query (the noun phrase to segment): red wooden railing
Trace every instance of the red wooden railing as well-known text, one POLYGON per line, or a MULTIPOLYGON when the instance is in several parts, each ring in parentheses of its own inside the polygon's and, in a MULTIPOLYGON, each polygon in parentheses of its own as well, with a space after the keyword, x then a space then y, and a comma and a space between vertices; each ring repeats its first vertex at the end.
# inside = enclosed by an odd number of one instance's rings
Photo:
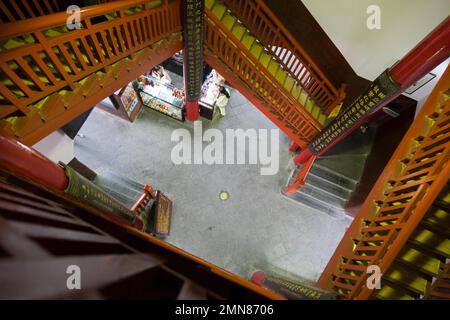
POLYGON ((322 127, 291 95, 288 90, 281 85, 277 81, 248 50, 241 42, 237 40, 233 34, 227 29, 223 25, 209 9, 205 9, 206 14, 205 29, 205 38, 204 40, 205 50, 210 52, 223 62, 262 99, 266 101, 271 107, 271 113, 284 123, 282 127, 294 130, 294 135, 287 133, 298 145, 303 145, 318 133, 322 127))
POLYGON ((366 286, 367 270, 368 265, 378 265, 383 273, 387 271, 442 189, 448 182, 450 175, 450 101, 448 97, 450 86, 450 66, 445 72, 397 149, 393 155, 344 236, 318 281, 318 287, 338 292, 342 297, 349 299, 368 299, 373 291, 366 286))
POLYGON ((271 54, 292 77, 327 114, 338 104, 344 99, 345 95, 343 91, 343 87, 336 89, 305 51, 298 42, 287 29, 282 22, 268 7, 263 0, 224 0, 227 6, 271 53, 271 54))
POLYGON ((293 180, 290 181, 286 191, 288 194, 292 194, 296 192, 298 188, 302 188, 305 184, 306 182, 306 178, 313 165, 316 158, 317 157, 311 157, 306 163, 302 164, 300 168, 296 174, 293 180))
POLYGON ((11 113, 18 109, 26 115, 30 110, 30 105, 47 96, 64 88, 74 89, 78 81, 116 62, 181 30, 180 0, 169 1, 165 0, 159 7, 153 8, 150 4, 154 1, 144 0, 123 0, 82 8, 80 14, 82 27, 78 30, 68 30, 66 26, 67 14, 63 12, 4 24, 0 30, 0 41, 25 41, 24 44, 9 50, 3 50, 0 54, 0 114, 11 113), (102 22, 94 21, 100 18, 102 22))

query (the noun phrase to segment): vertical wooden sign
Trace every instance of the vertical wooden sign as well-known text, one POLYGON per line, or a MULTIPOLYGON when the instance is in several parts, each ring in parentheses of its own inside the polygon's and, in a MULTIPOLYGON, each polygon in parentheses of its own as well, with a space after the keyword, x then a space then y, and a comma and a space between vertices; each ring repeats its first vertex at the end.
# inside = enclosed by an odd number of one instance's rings
POLYGON ((183 54, 184 64, 184 78, 186 95, 186 118, 191 121, 197 120, 199 116, 199 107, 198 102, 200 98, 203 74, 203 45, 204 23, 204 0, 183 0, 184 9, 184 50, 183 54))
POLYGON ((308 147, 313 154, 316 155, 320 153, 336 140, 337 140, 357 123, 369 114, 382 103, 388 99, 394 94, 400 90, 399 85, 390 77, 388 69, 386 70, 343 112, 336 117, 332 122, 309 143, 308 147))

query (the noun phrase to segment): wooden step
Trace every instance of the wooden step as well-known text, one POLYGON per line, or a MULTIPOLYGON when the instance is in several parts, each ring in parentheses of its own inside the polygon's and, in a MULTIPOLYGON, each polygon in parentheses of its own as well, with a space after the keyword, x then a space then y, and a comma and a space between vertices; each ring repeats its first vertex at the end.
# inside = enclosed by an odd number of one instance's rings
POLYGON ((430 209, 427 214, 424 218, 421 223, 425 226, 450 238, 450 213, 434 205, 430 209))
POLYGON ((42 121, 38 108, 37 110, 33 110, 29 112, 26 116, 14 117, 7 118, 6 121, 11 122, 11 127, 16 137, 21 138, 31 133, 41 127, 44 122, 42 121))
POLYGON ((48 96, 35 104, 33 108, 41 109, 39 113, 43 121, 48 121, 52 119, 65 112, 66 110, 64 106, 64 102, 61 95, 57 93, 48 96))
POLYGON ((438 197, 438 201, 442 202, 450 206, 450 187, 447 185, 446 185, 441 192, 438 197))
POLYGON ((439 273, 441 263, 439 260, 413 248, 407 247, 402 250, 402 252, 396 257, 397 261, 401 262, 407 265, 412 268, 416 269, 429 275, 434 276, 438 275, 439 273))
POLYGON ((223 15, 221 21, 227 29, 231 31, 232 29, 236 22, 237 24, 237 19, 233 16, 227 12, 223 15))
POLYGON ((205 0, 205 7, 211 10, 216 1, 214 0, 205 0))
POLYGON ((439 255, 441 255, 446 258, 450 258, 450 239, 447 238, 437 233, 431 231, 427 229, 419 227, 417 231, 415 231, 409 241, 439 255))
POLYGON ((386 279, 401 286, 402 287, 413 292, 423 295, 425 294, 428 282, 427 279, 423 278, 419 273, 415 273, 413 270, 404 267, 397 263, 393 263, 387 272, 383 275, 383 279, 386 279))
POLYGON ((219 2, 216 2, 213 6, 211 10, 212 14, 213 13, 220 21, 227 10, 226 6, 219 2))
POLYGON ((407 292, 398 288, 396 288, 385 283, 384 282, 379 290, 374 290, 373 297, 377 299, 386 300, 415 300, 415 298, 407 292))
POLYGON ((240 41, 241 41, 243 37, 246 32, 247 31, 245 27, 238 23, 236 23, 233 27, 231 31, 234 36, 240 41))

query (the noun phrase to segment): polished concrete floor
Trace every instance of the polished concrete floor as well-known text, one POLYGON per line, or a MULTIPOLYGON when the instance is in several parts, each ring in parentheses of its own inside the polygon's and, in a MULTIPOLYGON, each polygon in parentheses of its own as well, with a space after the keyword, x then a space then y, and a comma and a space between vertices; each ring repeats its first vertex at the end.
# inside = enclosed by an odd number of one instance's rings
MULTIPOLYGON (((96 108, 92 113, 80 131, 82 135, 75 140, 76 157, 99 173, 113 171, 142 183, 151 184, 171 197, 174 203, 174 210, 171 233, 167 241, 222 268, 246 277, 256 268, 281 270, 310 281, 317 279, 334 251, 350 222, 346 217, 333 217, 289 200, 280 194, 280 190, 286 179, 289 156, 288 151, 289 139, 280 132, 279 150, 280 170, 278 174, 270 176, 260 176, 260 165, 174 165, 171 159, 171 150, 178 143, 171 141, 171 133, 178 128, 185 128, 192 132, 192 124, 178 122, 153 110, 145 109, 134 124, 96 108), (218 197, 223 190, 229 194, 229 200, 223 201, 218 197)), ((232 90, 226 116, 212 123, 208 120, 203 121, 203 128, 215 127, 221 130, 243 128, 267 129, 276 128, 268 119, 236 91, 232 90)))

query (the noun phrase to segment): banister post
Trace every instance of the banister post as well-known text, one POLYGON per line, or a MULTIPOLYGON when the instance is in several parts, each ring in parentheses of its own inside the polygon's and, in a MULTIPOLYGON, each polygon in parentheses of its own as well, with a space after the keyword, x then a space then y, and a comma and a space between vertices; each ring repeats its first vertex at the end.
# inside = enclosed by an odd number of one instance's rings
POLYGON ((203 72, 203 48, 204 14, 204 0, 183 0, 184 26, 184 37, 183 66, 185 89, 186 95, 185 99, 186 117, 189 121, 194 121, 198 119, 199 115, 199 102, 201 91, 203 72))

